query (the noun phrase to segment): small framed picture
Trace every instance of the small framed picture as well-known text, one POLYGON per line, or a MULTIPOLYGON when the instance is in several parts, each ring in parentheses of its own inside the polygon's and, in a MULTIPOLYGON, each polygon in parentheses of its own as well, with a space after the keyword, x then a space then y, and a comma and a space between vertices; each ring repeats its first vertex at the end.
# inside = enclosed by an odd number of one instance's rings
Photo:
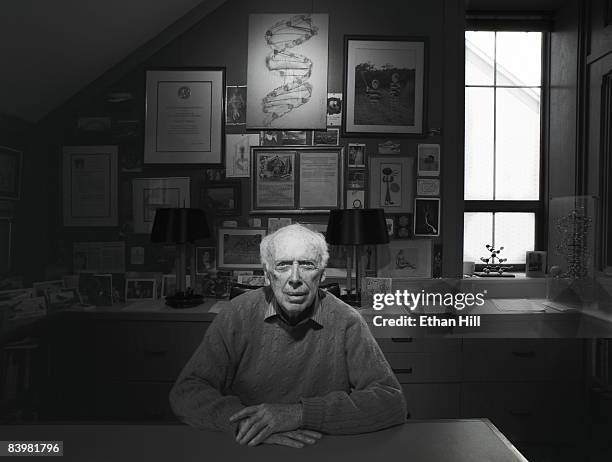
POLYGON ((382 155, 389 155, 400 154, 400 142, 395 142, 391 140, 386 140, 388 141, 378 143, 378 153, 382 155))
POLYGON ((331 128, 324 131, 312 131, 312 146, 323 145, 328 145, 335 146, 339 145, 339 128, 331 128))
POLYGON ((271 234, 284 227, 288 226, 292 224, 292 219, 283 217, 281 218, 273 217, 269 217, 267 221, 267 234, 271 234))
POLYGON ((207 182, 214 182, 225 181, 226 177, 226 168, 205 168, 204 171, 204 176, 207 182))
POLYGON ((361 143, 349 143, 348 148, 348 167, 365 167, 366 149, 366 145, 361 143))
POLYGON ((347 188, 350 189, 365 189, 366 185, 366 178, 367 178, 365 169, 356 169, 352 168, 348 171, 348 175, 347 188))
POLYGON ((369 207, 374 208, 383 208, 386 213, 409 213, 413 211, 414 183, 414 159, 406 157, 386 156, 372 156, 369 160, 369 207))
MULTIPOLYGON (((176 274, 168 274, 162 276, 162 281, 161 296, 162 298, 176 293, 176 274)), ((191 288, 191 279, 190 275, 186 275, 186 288, 191 288)))
POLYGON ((247 90, 246 84, 241 86, 226 86, 226 125, 246 125, 246 112, 247 90))
POLYGON ((127 302, 131 301, 146 300, 152 300, 156 299, 157 291, 157 282, 155 278, 145 278, 141 279, 133 278, 127 278, 125 282, 125 298, 127 302))
POLYGON ((328 93, 327 102, 327 126, 340 126, 342 118, 342 93, 328 93))
POLYGON ((394 223, 394 219, 392 218, 385 218, 386 225, 387 227, 387 231, 389 236, 392 237, 394 236, 395 228, 394 223))
POLYGON ((440 179, 426 178, 428 179, 417 179, 417 195, 422 196, 440 196, 440 179))
POLYGON ((284 130, 266 130, 264 131, 260 131, 260 146, 301 146, 311 144, 308 138, 308 131, 284 130))
POLYGON ((381 247, 377 252, 379 276, 395 278, 419 277, 426 278, 430 278, 432 274, 432 241, 428 239, 423 239, 419 240, 410 240, 392 241, 387 245, 381 247))
POLYGON ((440 236, 440 198, 416 198, 415 200, 414 217, 414 236, 440 236))
POLYGON ((218 250, 219 254, 218 263, 219 268, 228 269, 261 269, 260 254, 260 245, 261 241, 266 234, 266 229, 248 228, 221 228, 218 232, 218 250))
POLYGON ((546 271, 547 251, 526 251, 526 264, 525 271, 527 277, 545 277, 546 271))
POLYGON ((440 144, 418 144, 418 176, 440 176, 440 144))
POLYGON ((240 182, 222 182, 204 185, 201 189, 201 193, 200 204, 202 208, 214 210, 216 214, 225 215, 235 215, 240 214, 240 199, 241 195, 240 186, 240 182))
POLYGON ((346 190, 346 208, 365 208, 365 190, 346 190))
POLYGON ((399 239, 408 239, 412 237, 413 230, 412 221, 412 214, 405 214, 396 216, 395 237, 399 239))
POLYGON ((216 271, 216 247, 196 247, 195 251, 196 269, 196 274, 200 275, 203 274, 208 274, 216 271))

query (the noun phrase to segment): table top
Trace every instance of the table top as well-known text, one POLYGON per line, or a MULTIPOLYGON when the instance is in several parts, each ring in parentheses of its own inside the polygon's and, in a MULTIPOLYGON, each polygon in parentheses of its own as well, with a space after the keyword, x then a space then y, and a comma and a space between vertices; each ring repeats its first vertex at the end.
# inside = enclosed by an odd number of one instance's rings
POLYGON ((350 436, 326 436, 314 445, 300 449, 296 449, 273 445, 262 445, 253 448, 237 445, 229 435, 199 430, 182 425, 30 425, 0 426, 0 433, 3 441, 50 441, 63 440, 63 461, 96 462, 109 461, 118 462, 140 460, 150 462, 174 461, 196 462, 221 460, 258 462, 342 461, 371 460, 437 462, 468 462, 493 460, 497 462, 526 462, 526 460, 488 419, 461 419, 457 420, 435 420, 411 421, 403 425, 377 432, 350 436))

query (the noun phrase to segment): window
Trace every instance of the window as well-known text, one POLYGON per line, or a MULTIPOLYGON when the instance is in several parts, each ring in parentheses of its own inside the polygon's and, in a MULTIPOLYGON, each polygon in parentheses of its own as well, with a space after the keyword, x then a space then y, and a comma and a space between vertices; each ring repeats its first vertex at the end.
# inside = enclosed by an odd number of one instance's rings
POLYGON ((480 263, 480 257, 487 255, 485 244, 491 244, 496 248, 503 246, 502 257, 508 258, 507 264, 524 265, 526 251, 536 249, 538 222, 541 217, 541 111, 543 68, 543 32, 467 31, 465 35, 465 177, 464 260, 480 263))

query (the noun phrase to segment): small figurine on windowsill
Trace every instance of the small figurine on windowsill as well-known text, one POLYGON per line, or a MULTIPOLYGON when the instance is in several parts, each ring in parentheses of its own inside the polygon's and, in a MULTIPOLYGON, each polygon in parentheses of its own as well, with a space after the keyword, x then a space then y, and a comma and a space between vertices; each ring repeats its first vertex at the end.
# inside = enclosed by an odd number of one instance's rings
POLYGON ((503 246, 496 250, 492 245, 488 244, 485 246, 490 253, 490 257, 480 257, 480 259, 485 265, 482 271, 474 274, 481 277, 515 277, 514 274, 503 273, 506 271, 512 269, 512 266, 503 266, 503 263, 507 261, 507 258, 500 258, 499 255, 504 248, 503 246))

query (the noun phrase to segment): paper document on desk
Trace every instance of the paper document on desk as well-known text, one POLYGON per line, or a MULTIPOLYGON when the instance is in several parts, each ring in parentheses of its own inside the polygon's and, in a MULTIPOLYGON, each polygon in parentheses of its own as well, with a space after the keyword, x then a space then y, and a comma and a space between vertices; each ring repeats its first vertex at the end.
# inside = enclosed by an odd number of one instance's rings
POLYGON ((496 306, 500 311, 509 312, 546 312, 546 307, 536 301, 527 299, 490 299, 496 306))

